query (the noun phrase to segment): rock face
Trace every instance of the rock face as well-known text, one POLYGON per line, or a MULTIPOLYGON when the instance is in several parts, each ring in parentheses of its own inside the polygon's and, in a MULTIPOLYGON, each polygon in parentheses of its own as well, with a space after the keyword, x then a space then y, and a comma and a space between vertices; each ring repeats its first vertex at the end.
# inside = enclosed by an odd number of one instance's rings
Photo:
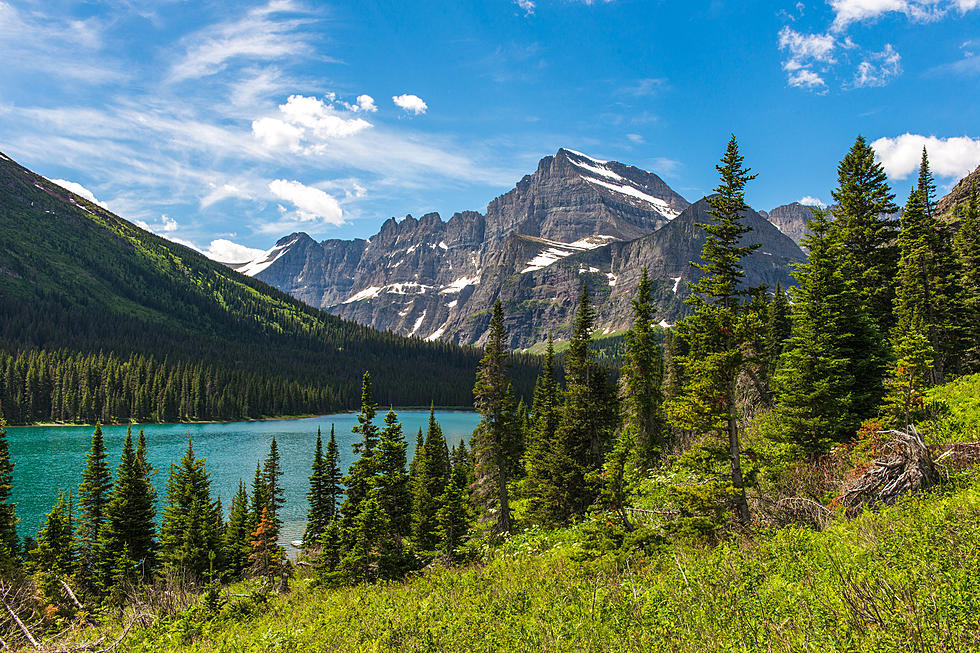
MULTIPOLYGON (((284 237, 263 256, 238 268, 312 305, 374 327, 421 338, 479 345, 485 340, 492 304, 498 297, 504 302, 511 347, 528 347, 553 332, 556 338, 567 338, 578 293, 585 282, 596 299, 599 329, 610 332, 628 328, 631 316, 630 302, 644 264, 655 283, 661 318, 671 323, 684 313, 687 284, 698 276, 690 261, 698 259, 705 234, 696 224, 707 220, 705 199, 692 206, 654 174, 615 162, 600 161, 573 151, 563 149, 541 160, 535 173, 524 177, 514 189, 490 202, 485 214, 463 211, 444 221, 436 214, 385 221, 379 233, 367 240, 329 240, 318 243, 302 232, 284 237)), ((760 214, 748 213, 754 241, 764 245, 746 261, 746 284, 790 284, 790 264, 804 259, 798 247, 760 214)))
POLYGON ((971 190, 975 186, 980 193, 980 167, 979 167, 958 182, 949 193, 938 201, 936 209, 937 214, 946 216, 952 218, 952 213, 957 206, 968 203, 971 190))
POLYGON ((777 207, 765 215, 771 223, 777 227, 780 231, 790 237, 796 244, 800 244, 805 234, 806 223, 813 214, 814 208, 797 202, 777 207))

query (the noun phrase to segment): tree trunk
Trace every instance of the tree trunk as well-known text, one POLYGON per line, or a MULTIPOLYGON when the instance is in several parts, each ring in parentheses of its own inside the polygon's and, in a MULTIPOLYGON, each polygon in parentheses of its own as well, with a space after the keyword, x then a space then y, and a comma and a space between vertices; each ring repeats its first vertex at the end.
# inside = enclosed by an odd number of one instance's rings
POLYGON ((730 459, 732 485, 736 492, 734 499, 738 516, 738 521, 742 524, 748 524, 751 518, 744 488, 744 484, 740 461, 740 447, 736 419, 733 411, 729 411, 728 421, 729 455, 730 459))

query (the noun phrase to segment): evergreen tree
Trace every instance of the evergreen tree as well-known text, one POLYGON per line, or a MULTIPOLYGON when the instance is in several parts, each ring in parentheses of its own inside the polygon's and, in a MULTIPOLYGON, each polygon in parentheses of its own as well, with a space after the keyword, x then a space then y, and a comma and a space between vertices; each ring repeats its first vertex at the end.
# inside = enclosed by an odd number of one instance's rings
POLYGON ((644 266, 636 296, 633 301, 634 322, 626 337, 626 349, 620 381, 620 400, 622 419, 622 436, 632 443, 636 467, 643 469, 654 466, 666 443, 667 431, 663 403, 663 355, 655 341, 652 327, 655 309, 652 303, 650 283, 644 266))
POLYGON ((97 424, 92 437, 91 447, 86 460, 86 466, 82 473, 82 482, 79 489, 80 523, 79 535, 84 549, 88 550, 96 545, 105 522, 105 511, 112 483, 101 425, 97 424))
POLYGON ((264 506, 255 529, 252 533, 251 550, 249 558, 252 563, 253 574, 257 577, 263 578, 271 584, 284 556, 282 548, 278 546, 276 538, 273 532, 274 527, 269 508, 264 506))
POLYGON ((223 543, 222 548, 224 564, 228 580, 234 580, 242 578, 249 566, 253 526, 252 516, 249 510, 249 498, 246 484, 240 480, 238 488, 231 502, 228 521, 223 534, 223 543))
POLYGON ((358 425, 353 428, 354 433, 360 433, 362 440, 353 444, 353 451, 360 456, 350 467, 344 481, 347 491, 341 510, 345 532, 352 528, 361 508, 361 503, 366 500, 368 493, 373 486, 378 472, 378 465, 376 451, 378 440, 378 430, 373 421, 376 415, 376 406, 373 400, 370 375, 366 371, 363 376, 361 409, 358 418, 358 425))
POLYGON ((285 496, 281 481, 282 473, 282 464, 275 434, 270 445, 270 450, 262 468, 262 477, 267 491, 268 501, 267 506, 271 523, 271 530, 269 534, 274 540, 278 539, 282 524, 280 517, 280 511, 285 502, 285 496))
POLYGON ((927 216, 933 216, 935 211, 935 198, 936 186, 934 182, 934 178, 931 172, 928 159, 927 148, 923 146, 919 173, 917 187, 920 202, 923 210, 927 216))
POLYGON ((974 184, 971 189, 967 205, 958 209, 961 220, 960 228, 956 238, 956 252, 961 273, 959 282, 963 293, 963 311, 962 320, 963 326, 962 343, 964 368, 971 372, 980 371, 980 206, 977 189, 974 184))
POLYGON ((744 160, 733 135, 718 169, 722 181, 710 199, 712 222, 700 225, 708 234, 702 251, 703 264, 695 264, 704 274, 692 287, 692 293, 685 301, 694 308, 694 314, 677 325, 690 350, 681 362, 689 381, 684 394, 675 400, 675 421, 700 433, 716 432, 727 445, 731 491, 738 521, 746 524, 750 519, 742 472, 736 385, 745 362, 742 349, 744 338, 742 318, 744 314, 739 298, 748 293, 738 288, 744 274, 740 260, 760 246, 739 244, 751 230, 743 221, 747 207, 744 197, 746 183, 755 178, 743 164, 744 160))
POLYGON ((2 415, 0 415, 0 571, 8 571, 14 566, 19 549, 19 543, 16 527, 18 520, 16 516, 16 504, 12 502, 13 480, 14 463, 10 459, 6 428, 6 424, 2 415))
POLYGON ((252 496, 250 505, 251 519, 251 528, 253 531, 260 521, 263 509, 269 509, 269 494, 267 485, 262 471, 261 461, 256 461, 256 468, 251 487, 252 496))
POLYGON ((457 550, 464 541, 469 529, 470 507, 470 499, 468 487, 468 472, 469 462, 465 444, 461 442, 459 448, 454 447, 450 455, 452 472, 443 497, 438 515, 439 531, 442 553, 451 560, 457 558, 457 550))
POLYGON ((933 360, 934 350, 928 336, 927 317, 930 311, 930 283, 933 279, 931 272, 928 217, 920 190, 913 190, 903 212, 903 228, 899 238, 901 257, 899 263, 895 314, 897 320, 892 339, 895 358, 889 381, 888 408, 899 427, 904 427, 911 423, 913 409, 922 406, 933 360))
POLYGON ((335 429, 332 423, 330 437, 327 447, 325 459, 325 514, 329 520, 335 520, 338 516, 340 500, 343 493, 342 486, 343 477, 341 471, 339 449, 335 437, 335 429))
POLYGON ((318 426, 316 439, 308 497, 309 508, 307 518, 307 526, 303 538, 304 546, 308 548, 318 542, 319 538, 331 516, 328 511, 328 503, 330 499, 327 488, 328 478, 327 461, 323 452, 321 431, 318 426))
POLYGON ((37 546, 30 551, 29 566, 33 571, 50 573, 57 578, 68 578, 74 573, 76 562, 74 534, 68 499, 64 492, 59 492, 58 500, 37 532, 37 546))
POLYGON ((786 295, 778 282, 773 296, 767 307, 766 330, 765 336, 766 348, 765 354, 766 358, 767 371, 770 376, 775 372, 776 363, 782 353, 785 341, 790 337, 792 325, 789 306, 786 295))
POLYGON ((205 461, 195 457, 191 441, 188 437, 188 444, 184 455, 177 464, 171 464, 167 488, 166 504, 160 531, 160 558, 164 564, 174 569, 186 572, 193 578, 203 581, 212 568, 214 559, 221 553, 222 516, 219 503, 210 499, 210 478, 205 467, 205 461))
POLYGON ((439 546, 438 517, 449 476, 448 449, 441 428, 434 416, 434 409, 430 409, 429 425, 421 451, 417 453, 416 479, 413 487, 412 534, 416 547, 423 552, 435 551, 439 546))
POLYGON ((554 487, 555 482, 547 476, 550 470, 549 459, 555 446, 561 400, 560 388, 554 374, 554 347, 552 338, 549 334, 544 365, 535 385, 531 411, 531 420, 523 462, 525 476, 523 495, 527 501, 527 513, 530 520, 536 523, 547 523, 550 513, 544 497, 547 488, 554 487))
POLYGON ((378 447, 378 461, 379 473, 377 485, 382 506, 387 515, 390 527, 400 543, 401 538, 409 536, 411 532, 411 521, 412 499, 407 469, 407 447, 401 426, 393 410, 389 410, 385 418, 378 447))
POLYGON ((781 438, 800 445, 807 453, 822 453, 835 443, 844 442, 854 437, 862 420, 872 416, 882 395, 883 354, 877 329, 848 266, 848 260, 836 239, 830 235, 831 225, 826 211, 816 211, 808 222, 804 244, 809 252, 808 261, 799 265, 794 273, 798 284, 793 293, 794 303, 791 337, 785 342, 775 380, 781 438))
POLYGON ((874 151, 862 136, 858 136, 853 146, 838 165, 838 188, 832 192, 834 201, 832 234, 842 245, 860 290, 882 335, 886 333, 893 322, 892 311, 898 255, 896 245, 898 223, 890 216, 898 210, 887 182, 887 176, 881 164, 875 161, 874 151))
POLYGON ((394 578, 402 571, 402 560, 400 545, 392 530, 387 514, 382 505, 379 488, 372 487, 361 503, 361 508, 354 517, 352 526, 344 538, 349 541, 339 564, 338 570, 341 576, 349 583, 368 583, 376 580, 394 578))
POLYGON ((667 434, 663 392, 663 355, 654 340, 652 326, 654 314, 647 271, 644 266, 636 295, 633 301, 634 323, 626 335, 626 349, 620 379, 619 389, 621 420, 615 443, 607 458, 605 469, 605 494, 614 507, 622 507, 625 503, 629 475, 633 472, 641 472, 656 465, 665 445, 667 434))
POLYGON ((155 491, 150 480, 152 470, 145 456, 145 439, 140 431, 142 446, 140 452, 134 445, 130 428, 127 433, 117 474, 117 479, 110 493, 105 513, 104 547, 109 556, 116 557, 123 553, 136 564, 139 574, 146 578, 152 569, 155 544, 155 491))
POLYGON ((474 445, 476 452, 477 495, 483 507, 483 518, 495 520, 497 534, 508 534, 511 529, 508 483, 516 468, 519 457, 518 447, 519 443, 518 426, 513 397, 506 374, 508 353, 505 343, 506 333, 501 302, 498 298, 494 306, 483 357, 478 367, 474 389, 475 406, 482 419, 474 433, 474 445))
POLYGON ((610 441, 615 422, 616 408, 615 397, 609 388, 604 370, 597 365, 590 347, 594 321, 594 313, 589 300, 587 288, 583 285, 574 322, 573 333, 565 359, 566 386, 553 449, 547 455, 545 463, 546 469, 539 487, 542 497, 542 525, 564 525, 585 513, 598 495, 597 474, 610 441))

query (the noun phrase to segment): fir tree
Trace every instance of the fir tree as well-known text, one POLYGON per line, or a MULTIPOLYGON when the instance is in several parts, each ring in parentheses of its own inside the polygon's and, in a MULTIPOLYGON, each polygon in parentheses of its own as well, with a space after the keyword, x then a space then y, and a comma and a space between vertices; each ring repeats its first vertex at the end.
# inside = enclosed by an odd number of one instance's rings
POLYGON ((283 523, 280 518, 280 511, 285 502, 285 496, 281 481, 282 473, 282 464, 275 435, 274 434, 270 446, 270 450, 263 465, 262 476, 267 491, 268 501, 267 506, 271 523, 271 529, 270 536, 277 540, 283 523))
POLYGON ((899 263, 895 313, 897 322, 892 336, 895 359, 889 381, 888 407, 898 427, 905 427, 911 423, 913 410, 922 405, 935 350, 929 340, 926 318, 930 311, 930 286, 931 276, 929 233, 927 225, 929 218, 919 190, 913 190, 903 212, 903 227, 899 240, 901 255, 899 263))
POLYGON ((327 488, 328 480, 327 462, 323 452, 321 431, 318 426, 308 494, 307 494, 309 506, 307 517, 307 526, 303 538, 304 546, 309 547, 317 542, 331 516, 328 510, 328 503, 330 499, 327 488))
POLYGON ((252 516, 249 510, 249 498, 246 484, 240 480, 238 488, 231 501, 228 521, 223 534, 223 542, 222 546, 224 565, 227 572, 228 580, 234 580, 242 578, 249 566, 253 526, 252 516))
POLYGON ((625 504, 628 478, 632 472, 640 472, 655 466, 664 448, 667 432, 663 393, 663 355, 654 340, 652 328, 654 309, 652 304, 647 271, 644 266, 635 297, 632 302, 634 315, 633 325, 626 335, 626 347, 619 387, 621 420, 615 443, 607 458, 605 469, 605 492, 608 500, 617 508, 625 504))
POLYGON ((341 473, 339 449, 335 437, 335 429, 332 423, 330 437, 327 447, 325 459, 325 496, 326 500, 325 509, 325 514, 329 520, 335 520, 338 516, 340 498, 343 494, 342 485, 343 478, 341 473))
POLYGON ((594 322, 594 315, 586 288, 583 284, 574 322, 573 333, 565 359, 565 372, 566 386, 553 449, 547 455, 545 464, 546 468, 540 488, 543 512, 541 523, 547 525, 563 525, 582 515, 598 494, 599 486, 592 474, 598 471, 610 441, 615 419, 615 397, 608 386, 605 372, 596 364, 590 345, 594 322))
POLYGON ((261 518, 262 511, 269 508, 269 494, 267 485, 262 471, 261 461, 256 461, 256 468, 251 487, 251 491, 252 495, 250 504, 251 520, 251 528, 254 529, 258 524, 261 518))
POLYGON ((368 583, 376 580, 395 578, 400 572, 403 564, 399 544, 392 530, 387 514, 382 505, 379 488, 371 488, 361 503, 361 508, 353 519, 353 523, 345 537, 349 542, 338 566, 339 573, 349 583, 368 583))
POLYGON ((361 435, 361 441, 353 444, 353 451, 360 456, 350 467, 344 481, 347 491, 341 510, 345 532, 353 527, 354 522, 368 493, 373 486, 378 472, 378 467, 376 451, 378 440, 378 430, 373 421, 376 415, 376 406, 373 400, 370 375, 366 371, 362 379, 361 408, 358 418, 358 425, 352 430, 361 435))
POLYGON ((525 476, 523 495, 527 501, 527 513, 531 521, 537 523, 546 523, 550 513, 543 494, 547 489, 554 486, 554 481, 548 477, 550 468, 549 458, 552 454, 555 446, 561 400, 560 389, 554 373, 554 347, 552 337, 549 333, 544 366, 535 384, 531 413, 531 420, 523 462, 525 476))
POLYGON ((10 459, 6 428, 6 424, 2 415, 0 415, 0 570, 8 571, 14 566, 19 549, 19 543, 16 526, 19 521, 16 516, 16 504, 12 502, 13 480, 14 463, 10 459))
POLYGON ((740 289, 739 284, 744 275, 741 260, 760 245, 740 245, 751 229, 743 221, 747 207, 744 197, 746 183, 755 178, 743 164, 744 160, 733 135, 718 168, 721 179, 715 195, 710 198, 712 222, 700 225, 708 234, 702 252, 703 264, 695 264, 704 274, 692 287, 692 293, 685 301, 694 308, 694 314, 680 323, 678 328, 690 351, 682 360, 684 371, 689 380, 684 393, 674 401, 674 419, 678 424, 702 433, 716 432, 726 444, 731 489, 737 520, 746 524, 750 519, 742 472, 738 406, 736 402, 736 383, 745 363, 742 347, 744 340, 743 310, 739 298, 748 292, 740 289))
POLYGON ((412 534, 416 547, 423 552, 435 551, 439 545, 438 522, 438 514, 449 477, 448 449, 441 428, 434 416, 434 409, 430 409, 429 425, 421 451, 417 453, 417 463, 415 483, 413 487, 412 534))
POLYGON ((499 297, 494 306, 483 356, 478 367, 474 389, 475 406, 481 417, 481 421, 474 433, 474 443, 476 454, 477 495, 482 505, 485 518, 495 520, 497 534, 508 534, 511 529, 508 483, 514 472, 519 455, 518 447, 519 441, 518 428, 513 397, 506 374, 508 353, 505 343, 506 334, 502 307, 499 297))
POLYGON ((961 273, 960 279, 963 295, 963 356, 965 369, 972 372, 980 371, 980 203, 976 186, 971 186, 968 204, 957 209, 962 221, 956 239, 956 252, 961 273))
POLYGON ((832 445, 853 438, 862 420, 872 416, 882 395, 883 354, 877 329, 853 277, 849 272, 848 260, 837 241, 830 234, 830 222, 826 211, 816 211, 807 223, 807 235, 803 242, 809 252, 808 262, 798 265, 794 274, 798 282, 793 294, 794 302, 791 337, 785 342, 775 379, 780 431, 784 440, 796 443, 807 453, 823 453, 832 445))
POLYGON ((116 557, 123 553, 136 564, 140 574, 146 578, 152 569, 155 544, 155 492, 150 480, 152 470, 145 456, 145 439, 140 431, 142 445, 139 451, 134 445, 130 428, 127 433, 117 474, 117 479, 110 493, 106 509, 106 520, 104 538, 104 547, 109 556, 116 557))
POLYGON ((628 441, 633 443, 636 467, 643 469, 654 466, 666 443, 667 430, 663 406, 663 355, 655 341, 652 327, 655 308, 652 303, 650 283, 644 266, 636 296, 633 301, 634 322, 626 337, 626 349, 620 381, 622 431, 628 441))
POLYGON ((407 447, 401 426, 393 410, 389 410, 385 418, 378 447, 378 463, 379 473, 377 485, 382 506, 387 515, 390 527, 398 540, 411 534, 411 521, 412 499, 407 469, 407 447))
POLYGON ((917 189, 919 196, 919 200, 926 215, 933 216, 935 211, 935 198, 936 186, 934 182, 934 178, 931 172, 928 159, 927 148, 923 146, 919 173, 917 185, 917 189))
POLYGON ((898 224, 890 215, 898 211, 883 168, 875 159, 874 151, 860 135, 838 166, 838 188, 832 192, 834 201, 832 234, 843 247, 858 286, 881 333, 885 335, 893 322, 892 305, 894 294, 894 281, 898 258, 896 242, 898 224))
POLYGON ((59 492, 58 500, 37 532, 37 546, 30 551, 29 566, 33 571, 52 574, 57 578, 70 578, 74 572, 76 564, 76 554, 73 527, 68 498, 64 492, 59 492))
POLYGON ((84 549, 91 549, 97 542, 105 522, 105 511, 112 483, 101 425, 97 424, 92 436, 91 447, 86 460, 86 466, 82 473, 82 482, 79 489, 80 523, 79 535, 84 549))
POLYGON ((212 567, 214 556, 220 555, 221 545, 222 518, 219 503, 210 499, 210 478, 205 467, 205 461, 195 457, 191 441, 188 437, 188 444, 184 455, 177 464, 171 464, 167 488, 166 504, 160 531, 160 557, 162 562, 171 568, 185 572, 197 580, 204 580, 212 567))
POLYGON ((776 364, 782 352, 785 341, 790 337, 792 325, 789 306, 786 295, 778 282, 772 299, 769 303, 767 309, 765 339, 766 349, 765 353, 766 359, 767 371, 770 377, 775 371, 776 364))
POLYGON ((253 574, 257 577, 266 579, 268 583, 272 584, 274 576, 282 561, 284 552, 278 545, 273 532, 274 527, 271 515, 268 507, 264 507, 260 515, 256 528, 251 534, 251 551, 249 558, 252 563, 253 574))
POLYGON ((459 448, 454 447, 450 455, 452 471, 438 515, 439 531, 442 553, 451 560, 456 559, 458 548, 462 545, 469 530, 469 514, 470 498, 468 488, 468 471, 469 461, 465 446, 461 441, 459 448))

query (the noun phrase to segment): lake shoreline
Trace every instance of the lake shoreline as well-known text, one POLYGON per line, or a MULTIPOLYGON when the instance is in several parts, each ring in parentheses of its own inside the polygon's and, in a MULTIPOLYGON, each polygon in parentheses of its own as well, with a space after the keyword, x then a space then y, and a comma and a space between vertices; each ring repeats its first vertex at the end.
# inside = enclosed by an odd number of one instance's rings
MULTIPOLYGON (((135 426, 152 425, 182 425, 215 424, 229 424, 243 422, 267 422, 317 418, 337 415, 356 414, 357 410, 344 410, 321 414, 313 414, 291 415, 256 418, 242 418, 226 420, 198 420, 167 422, 156 422, 152 421, 144 422, 109 422, 101 423, 102 426, 120 426, 130 424, 135 426)), ((59 422, 40 422, 25 424, 7 424, 3 427, 9 429, 20 428, 49 427, 87 427, 92 428, 97 424, 91 423, 59 422)), ((475 412, 474 407, 446 406, 403 406, 390 408, 396 412, 428 410, 433 407, 436 412, 448 412, 452 411, 465 412, 475 412)), ((378 414, 388 412, 379 406, 378 414)))

